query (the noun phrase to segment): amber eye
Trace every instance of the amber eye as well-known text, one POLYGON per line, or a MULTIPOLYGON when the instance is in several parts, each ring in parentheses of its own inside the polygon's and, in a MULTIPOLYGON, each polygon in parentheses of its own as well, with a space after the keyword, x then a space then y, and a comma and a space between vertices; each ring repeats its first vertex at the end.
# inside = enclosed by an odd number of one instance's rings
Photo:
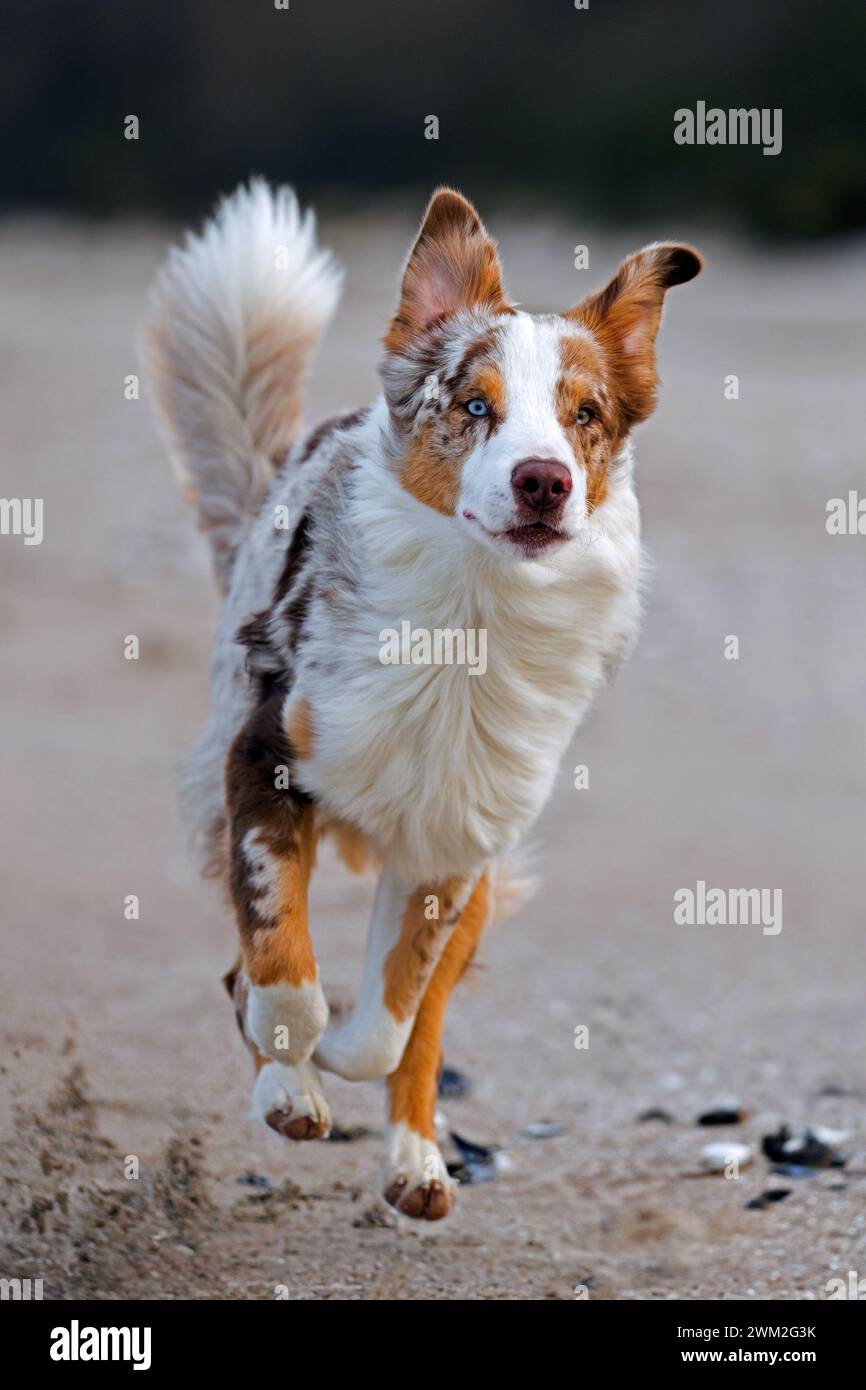
POLYGON ((594 417, 594 413, 590 407, 582 406, 578 411, 576 415, 576 424, 583 426, 589 424, 594 417))

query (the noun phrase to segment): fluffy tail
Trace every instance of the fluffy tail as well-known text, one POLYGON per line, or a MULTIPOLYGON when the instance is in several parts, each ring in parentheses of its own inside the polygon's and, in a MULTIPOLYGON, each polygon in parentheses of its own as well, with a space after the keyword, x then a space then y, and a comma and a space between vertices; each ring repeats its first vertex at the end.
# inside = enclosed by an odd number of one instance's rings
POLYGON ((272 189, 258 178, 223 201, 200 235, 189 235, 184 246, 173 250, 159 275, 145 332, 145 357, 153 392, 184 494, 196 507, 200 528, 207 533, 221 590, 228 586, 234 554, 246 522, 258 509, 268 485, 299 430, 306 374, 312 354, 336 306, 341 277, 328 252, 317 247, 312 212, 301 215, 294 192, 287 188, 272 189))

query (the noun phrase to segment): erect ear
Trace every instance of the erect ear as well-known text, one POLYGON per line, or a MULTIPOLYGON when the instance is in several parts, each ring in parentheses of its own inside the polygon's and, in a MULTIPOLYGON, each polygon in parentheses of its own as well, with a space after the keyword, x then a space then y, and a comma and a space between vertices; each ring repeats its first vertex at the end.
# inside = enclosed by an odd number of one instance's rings
POLYGON ((497 312, 510 312, 502 290, 501 270, 495 246, 472 204, 454 190, 442 187, 434 192, 409 255, 404 273, 399 306, 384 341, 387 351, 400 352, 417 336, 439 319, 462 308, 481 307, 497 312))
POLYGON ((671 286, 689 281, 699 273, 703 264, 700 255, 691 246, 671 243, 655 243, 627 258, 604 289, 588 298, 565 315, 586 327, 601 341, 611 357, 623 407, 630 424, 646 417, 653 408, 656 382, 654 344, 660 322, 665 293, 671 286))

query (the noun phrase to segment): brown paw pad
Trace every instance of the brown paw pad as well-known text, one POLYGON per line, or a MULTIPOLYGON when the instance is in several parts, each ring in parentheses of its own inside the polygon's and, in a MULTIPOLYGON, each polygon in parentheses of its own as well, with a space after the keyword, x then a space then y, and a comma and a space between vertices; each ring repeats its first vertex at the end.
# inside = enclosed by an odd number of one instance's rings
POLYGON ((442 1182, 434 1179, 409 1188, 407 1178, 401 1175, 392 1182, 386 1190, 384 1196, 387 1203, 401 1214, 416 1219, 431 1221, 441 1220, 449 1213, 453 1205, 453 1197, 442 1182))
POLYGON ((304 1141, 324 1137, 328 1131, 327 1125, 310 1115, 303 1115, 294 1116, 290 1106, 273 1107, 266 1116, 267 1125, 277 1132, 294 1141, 304 1141))

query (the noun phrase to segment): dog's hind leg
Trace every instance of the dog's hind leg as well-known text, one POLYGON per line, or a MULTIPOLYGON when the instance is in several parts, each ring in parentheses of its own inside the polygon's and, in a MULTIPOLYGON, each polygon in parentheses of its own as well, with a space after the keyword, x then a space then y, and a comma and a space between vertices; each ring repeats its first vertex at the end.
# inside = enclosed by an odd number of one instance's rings
POLYGON ((349 1080, 366 1080, 385 1076, 396 1070, 407 1046, 421 1001, 437 965, 473 893, 473 881, 458 878, 410 889, 399 877, 387 862, 379 880, 369 935, 360 994, 352 1015, 345 1021, 328 1026, 313 1056, 318 1065, 349 1080))
POLYGON ((294 1130, 310 1129, 323 1134, 329 1121, 310 1056, 327 1022, 328 1008, 320 983, 308 927, 307 890, 315 852, 314 809, 309 797, 284 783, 293 766, 293 751, 281 725, 282 696, 277 694, 258 707, 231 747, 226 770, 226 797, 230 826, 230 887, 240 930, 242 954, 241 967, 232 988, 243 1035, 254 1051, 258 1070, 254 1105, 264 1116, 287 1109, 291 1112, 272 1126, 293 1137, 314 1137, 294 1130), (291 1115, 313 1119, 312 1126, 290 1126, 291 1115))

